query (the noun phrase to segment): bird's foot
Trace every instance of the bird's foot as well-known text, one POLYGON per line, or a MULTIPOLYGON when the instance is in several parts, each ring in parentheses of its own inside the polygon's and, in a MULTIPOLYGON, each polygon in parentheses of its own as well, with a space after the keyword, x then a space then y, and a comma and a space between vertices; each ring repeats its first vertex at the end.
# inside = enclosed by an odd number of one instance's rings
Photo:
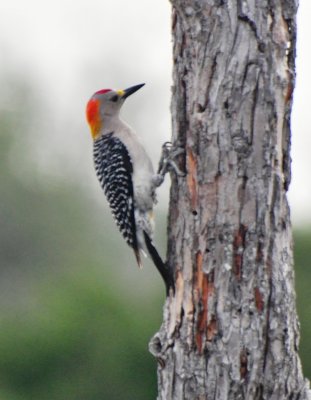
POLYGON ((165 142, 162 146, 162 152, 159 164, 157 173, 154 177, 154 183, 155 187, 159 186, 163 183, 166 172, 173 172, 180 177, 184 177, 186 174, 180 170, 175 161, 177 157, 186 151, 179 145, 175 146, 170 142, 165 142))

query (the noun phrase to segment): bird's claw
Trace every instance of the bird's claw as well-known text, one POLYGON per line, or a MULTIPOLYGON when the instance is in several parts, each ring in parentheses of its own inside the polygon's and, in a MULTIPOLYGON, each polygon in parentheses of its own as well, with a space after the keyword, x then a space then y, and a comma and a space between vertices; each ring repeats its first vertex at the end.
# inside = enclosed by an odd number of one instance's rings
POLYGON ((183 178, 186 174, 180 170, 175 161, 176 157, 186 152, 180 145, 174 146, 172 142, 166 141, 162 146, 162 152, 157 173, 154 180, 156 187, 160 186, 164 179, 165 174, 170 171, 174 171, 176 175, 183 178))

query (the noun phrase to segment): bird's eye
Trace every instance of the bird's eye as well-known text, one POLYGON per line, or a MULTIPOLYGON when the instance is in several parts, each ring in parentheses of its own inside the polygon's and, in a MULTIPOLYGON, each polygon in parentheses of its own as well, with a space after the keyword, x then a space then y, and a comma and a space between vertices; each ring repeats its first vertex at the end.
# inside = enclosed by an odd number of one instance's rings
POLYGON ((110 101, 115 102, 119 101, 118 100, 118 95, 114 95, 114 96, 110 98, 110 101))

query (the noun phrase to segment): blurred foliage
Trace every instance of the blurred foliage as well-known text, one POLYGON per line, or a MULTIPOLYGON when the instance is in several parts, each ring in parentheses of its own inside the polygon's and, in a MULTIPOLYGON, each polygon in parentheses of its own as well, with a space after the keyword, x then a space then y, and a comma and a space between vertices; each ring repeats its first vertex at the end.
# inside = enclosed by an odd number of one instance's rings
MULTIPOLYGON (((120 237, 109 214, 103 215, 103 207, 97 208, 96 203, 81 188, 65 178, 61 181, 40 175, 24 154, 31 151, 32 126, 31 121, 31 97, 28 90, 20 90, 17 110, 10 112, 4 109, 0 110, 0 176, 1 192, 0 215, 1 220, 0 241, 1 266, 0 271, 0 383, 0 399, 5 400, 50 400, 77 399, 100 400, 151 399, 156 397, 156 363, 147 348, 149 339, 161 323, 164 289, 156 272, 147 266, 141 274, 136 270, 134 258, 120 237), (30 141, 22 140, 26 135, 30 141)), ((311 377, 311 346, 308 340, 311 335, 311 304, 309 299, 311 274, 308 264, 311 254, 311 231, 301 232, 295 234, 295 246, 298 305, 302 326, 301 354, 306 375, 311 377)))
MULTIPOLYGON (((30 309, 21 307, 12 314, 2 317, 2 328, 0 332, 0 370, 2 386, 18 399, 130 399, 155 398, 155 363, 148 353, 146 343, 151 332, 148 328, 154 320, 146 315, 138 314, 132 307, 128 307, 118 299, 116 295, 105 288, 94 275, 83 274, 58 281, 47 282, 39 287, 36 296, 40 303, 30 309)), ((7 398, 2 394, 1 399, 7 398)))

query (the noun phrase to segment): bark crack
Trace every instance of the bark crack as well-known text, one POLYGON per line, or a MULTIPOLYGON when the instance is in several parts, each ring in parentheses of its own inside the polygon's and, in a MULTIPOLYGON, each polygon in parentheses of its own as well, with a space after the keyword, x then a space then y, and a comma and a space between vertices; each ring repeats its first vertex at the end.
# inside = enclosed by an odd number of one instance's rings
POLYGON ((260 53, 264 53, 266 47, 264 42, 260 37, 258 31, 256 22, 248 15, 243 11, 243 4, 244 4, 243 0, 238 0, 238 12, 237 19, 247 24, 250 28, 250 29, 253 33, 258 45, 258 50, 260 53))

